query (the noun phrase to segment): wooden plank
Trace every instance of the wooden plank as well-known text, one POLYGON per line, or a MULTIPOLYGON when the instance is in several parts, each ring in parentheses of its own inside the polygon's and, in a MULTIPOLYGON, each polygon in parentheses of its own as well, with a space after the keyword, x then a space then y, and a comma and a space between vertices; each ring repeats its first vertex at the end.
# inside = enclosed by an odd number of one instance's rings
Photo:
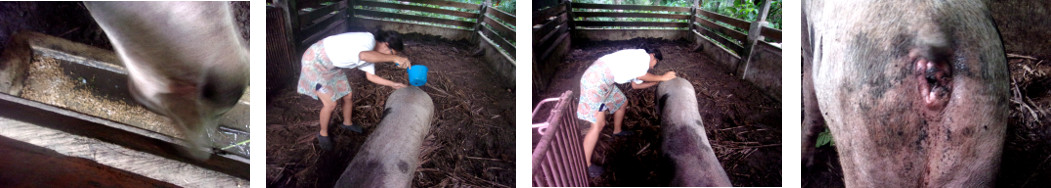
POLYGON ((687 27, 689 23, 681 22, 633 22, 611 21, 578 21, 574 23, 578 26, 614 26, 637 27, 687 27))
POLYGON ((566 24, 567 18, 568 20, 567 15, 563 14, 550 21, 545 23, 539 28, 534 28, 533 30, 534 36, 538 34, 545 34, 551 31, 555 28, 560 25, 565 25, 569 26, 566 24))
POLYGON ((743 47, 724 38, 705 28, 702 28, 696 25, 695 29, 697 32, 723 45, 723 46, 736 53, 741 53, 739 52, 743 51, 743 47))
POLYGON ((725 16, 712 12, 699 9, 697 9, 698 13, 698 15, 704 16, 713 20, 729 24, 730 25, 744 30, 748 30, 749 27, 750 29, 750 22, 745 21, 743 20, 725 16))
POLYGON ((574 12, 574 15, 580 17, 632 17, 653 18, 657 18, 680 19, 688 19, 690 15, 674 14, 670 14, 648 13, 633 13, 611 12, 574 12))
POLYGON ((509 38, 513 39, 516 35, 514 30, 500 23, 499 23, 493 19, 484 19, 485 24, 486 24, 493 28, 496 33, 503 38, 509 38))
POLYGON ((355 14, 365 16, 377 18, 390 18, 423 22, 457 26, 467 27, 469 28, 474 26, 476 24, 473 22, 463 21, 446 19, 429 17, 410 15, 394 13, 382 12, 369 10, 359 9, 355 9, 355 14))
POLYGON ((424 12, 439 14, 454 16, 469 18, 477 18, 479 14, 475 13, 465 12, 460 11, 428 7, 411 5, 385 2, 371 1, 364 0, 359 2, 355 5, 361 5, 367 7, 377 7, 397 9, 404 10, 410 10, 424 12))
POLYGON ((0 171, 6 175, 0 175, 0 184, 6 187, 78 187, 89 185, 100 187, 179 187, 174 185, 130 172, 97 163, 97 162, 82 158, 66 156, 50 149, 5 137, 0 136, 0 151, 6 159, 0 161, 0 171))
POLYGON ((311 23, 315 23, 319 19, 326 16, 330 15, 334 12, 345 11, 346 7, 345 1, 341 1, 338 3, 334 4, 317 9, 310 11, 298 11, 298 18, 301 24, 311 23))
POLYGON ((336 34, 344 32, 346 27, 343 27, 346 25, 342 22, 333 24, 326 28, 319 31, 319 32, 311 34, 312 35, 302 36, 306 38, 299 39, 299 44, 297 44, 303 48, 301 49, 297 49, 300 53, 304 51, 312 45, 318 41, 326 37, 336 34))
POLYGON ((480 9, 480 5, 478 4, 474 4, 457 2, 440 0, 413 0, 411 1, 402 1, 404 2, 408 2, 426 4, 441 6, 449 7, 453 7, 471 10, 475 10, 476 11, 480 9))
POLYGON ((564 25, 562 26, 557 28, 557 30, 548 33, 539 38, 535 37, 533 38, 535 39, 534 44, 541 45, 541 47, 547 47, 547 43, 551 42, 552 37, 559 36, 563 33, 567 32, 569 27, 567 26, 569 25, 564 25))
POLYGON ((701 25, 706 27, 714 31, 721 33, 739 41, 747 41, 747 34, 734 30, 722 25, 719 25, 711 21, 697 17, 695 17, 695 21, 701 25))
POLYGON ((499 19, 504 22, 509 23, 513 25, 516 23, 516 17, 513 15, 505 12, 496 8, 491 8, 486 11, 486 14, 494 17, 499 19))
POLYGON ((195 165, 245 179, 249 179, 249 165, 248 159, 233 155, 213 153, 208 159, 203 161, 188 157, 179 151, 194 150, 206 150, 206 148, 194 148, 180 143, 184 142, 174 137, 154 132, 141 133, 141 128, 131 126, 83 114, 69 110, 9 95, 5 93, 0 93, 0 109, 6 109, 0 112, 0 116, 6 117, 20 121, 42 126, 72 134, 88 137, 119 145, 135 150, 153 154, 162 157, 195 165))
POLYGON ((508 41, 496 35, 493 31, 488 28, 484 28, 486 29, 482 29, 482 33, 491 40, 495 42, 503 49, 509 54, 514 54, 515 50, 515 47, 508 41))
POLYGON ((772 28, 763 26, 761 30, 761 35, 766 38, 771 39, 777 42, 782 42, 781 37, 781 30, 779 30, 772 28))
POLYGON ((310 25, 305 28, 295 32, 297 36, 296 40, 301 41, 305 39, 310 36, 322 31, 323 29, 330 28, 330 26, 336 24, 340 23, 345 20, 337 15, 330 15, 330 16, 316 24, 310 25))
POLYGON ((630 5, 622 5, 602 4, 580 3, 573 2, 570 6, 574 8, 589 9, 607 9, 630 10, 638 10, 661 11, 665 11, 678 12, 689 13, 690 8, 686 7, 680 7, 658 6, 630 5))
MULTIPOLYGON (((539 56, 538 60, 544 60, 548 58, 548 56, 557 48, 554 46, 548 46, 541 55, 542 56, 539 56)), ((558 37, 553 44, 560 44, 564 42, 569 38, 570 32, 567 32, 558 37)))
POLYGON ((543 22, 547 20, 551 17, 560 16, 564 15, 566 7, 564 3, 557 6, 542 10, 534 12, 532 18, 533 16, 533 24, 538 24, 543 22))

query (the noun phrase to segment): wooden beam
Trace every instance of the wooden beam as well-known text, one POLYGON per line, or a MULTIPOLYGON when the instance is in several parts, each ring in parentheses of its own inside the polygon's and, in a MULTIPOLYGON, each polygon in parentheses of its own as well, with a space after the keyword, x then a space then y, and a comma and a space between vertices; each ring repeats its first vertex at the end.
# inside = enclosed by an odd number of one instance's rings
POLYGON ((444 9, 404 4, 399 4, 387 2, 380 2, 376 1, 362 0, 357 4, 367 7, 374 7, 389 8, 403 10, 410 10, 431 13, 447 15, 468 18, 475 18, 478 16, 477 13, 464 12, 460 11, 444 9))
POLYGON ((681 7, 659 6, 655 6, 633 5, 622 5, 602 4, 580 3, 573 2, 571 5, 573 8, 588 9, 606 9, 629 10, 638 10, 659 11, 680 12, 687 13, 691 10, 687 7, 681 7))
POLYGON ((509 23, 513 25, 516 23, 516 18, 515 16, 505 12, 496 8, 492 8, 491 11, 487 11, 486 14, 499 19, 504 22, 509 23))
POLYGON ((781 30, 774 29, 769 27, 763 26, 762 28, 761 35, 766 38, 771 39, 777 42, 782 42, 781 35, 781 30))
POLYGON ((577 26, 613 26, 636 27, 687 27, 689 23, 683 22, 634 22, 612 21, 577 21, 577 26))
POLYGON ((748 29, 750 24, 749 22, 743 20, 730 17, 721 15, 719 14, 704 10, 700 9, 697 9, 699 15, 709 18, 709 19, 725 23, 734 27, 740 28, 743 29, 748 29))
POLYGON ((190 150, 206 150, 202 148, 192 148, 176 138, 155 132, 137 133, 142 132, 140 128, 86 115, 69 110, 5 94, 0 92, 0 109, 5 109, 0 112, 1 116, 77 135, 94 138, 107 142, 123 146, 128 148, 187 163, 246 179, 249 179, 249 168, 248 159, 229 154, 213 154, 206 160, 202 161, 185 156, 181 151, 190 150))
POLYGON ((338 3, 334 4, 310 11, 297 11, 298 17, 300 23, 310 24, 314 23, 319 22, 318 19, 332 14, 333 13, 340 14, 341 11, 346 11, 347 6, 343 0, 338 3))
POLYGON ((515 31, 512 29, 500 23, 499 23, 493 19, 485 19, 486 20, 484 22, 488 25, 493 28, 496 33, 503 38, 511 39, 515 38, 515 31))
POLYGON ((98 187, 178 187, 172 184, 101 164, 82 158, 65 156, 52 150, 9 138, 0 136, 0 151, 5 159, 0 161, 0 187, 80 187, 88 185, 98 187))
POLYGON ((377 18, 389 18, 406 20, 439 24, 458 26, 466 27, 470 28, 475 26, 474 22, 454 20, 438 18, 421 16, 402 14, 359 9, 354 9, 358 16, 359 15, 377 18))
POLYGON ((697 17, 695 21, 701 25, 709 29, 723 34, 728 36, 733 39, 738 40, 743 42, 747 40, 747 34, 737 31, 725 26, 717 24, 709 20, 697 17))
POLYGON ((702 27, 695 26, 695 30, 699 33, 705 36, 714 40, 730 50, 735 53, 741 53, 743 47, 726 39, 721 36, 717 35, 716 33, 705 28, 700 28, 702 27))
POLYGON ((542 10, 534 12, 532 18, 533 16, 533 24, 538 24, 543 22, 547 20, 551 17, 559 16, 564 15, 566 7, 561 4, 559 4, 559 5, 542 10))
POLYGON ((515 46, 514 46, 507 40, 500 36, 495 34, 490 28, 486 27, 485 27, 481 33, 478 34, 483 34, 491 40, 495 42, 503 49, 510 54, 515 52, 515 46))
POLYGON ((480 8, 478 4, 474 4, 457 2, 440 0, 413 0, 409 1, 400 1, 402 2, 406 2, 417 3, 434 5, 448 7, 453 7, 477 11, 480 8))
POLYGON ((653 18, 657 18, 678 19, 682 19, 684 20, 689 18, 689 15, 675 14, 646 13, 634 13, 612 12, 575 12, 575 15, 579 17, 630 17, 653 18))

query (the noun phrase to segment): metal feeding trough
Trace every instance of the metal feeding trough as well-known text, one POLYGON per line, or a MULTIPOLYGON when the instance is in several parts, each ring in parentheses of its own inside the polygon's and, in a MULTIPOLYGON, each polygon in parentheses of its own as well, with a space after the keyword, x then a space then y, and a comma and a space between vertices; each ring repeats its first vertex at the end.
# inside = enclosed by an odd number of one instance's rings
POLYGON ((575 115, 575 104, 570 98, 572 91, 566 91, 558 98, 551 98, 541 101, 534 110, 532 114, 548 114, 545 122, 532 125, 541 135, 539 142, 533 149, 532 158, 533 170, 533 186, 542 187, 579 187, 588 186, 588 180, 586 176, 586 165, 579 131, 578 120, 575 115), (538 113, 544 104, 558 102, 548 111, 538 113))
POLYGON ((127 72, 114 52, 76 43, 63 39, 32 32, 22 32, 15 35, 0 58, 0 116, 26 122, 76 135, 93 138, 135 150, 186 163, 245 179, 249 177, 249 149, 246 143, 249 139, 249 107, 247 90, 235 107, 222 117, 218 130, 209 130, 209 136, 215 144, 208 148, 191 148, 182 138, 181 133, 176 130, 170 119, 146 110, 133 99, 127 87, 127 72), (204 150, 213 152, 209 160, 201 161, 183 156, 179 150, 204 150))

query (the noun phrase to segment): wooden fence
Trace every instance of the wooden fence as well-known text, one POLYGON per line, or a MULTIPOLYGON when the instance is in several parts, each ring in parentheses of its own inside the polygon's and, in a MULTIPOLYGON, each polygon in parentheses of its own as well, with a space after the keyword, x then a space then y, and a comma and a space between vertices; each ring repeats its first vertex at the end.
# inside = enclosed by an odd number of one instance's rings
MULTIPOLYGON (((268 74, 278 78, 273 88, 287 87, 289 83, 279 83, 298 75, 299 63, 298 58, 308 46, 328 36, 349 31, 393 31, 404 34, 413 33, 436 36, 450 40, 465 40, 469 42, 478 42, 479 50, 491 67, 514 83, 515 16, 492 7, 489 3, 475 4, 438 0, 330 0, 326 1, 268 1, 267 11, 268 39, 277 32, 283 32, 285 42, 279 46, 283 42, 272 43, 268 42, 267 48, 268 74), (274 19, 270 19, 271 13, 275 14, 274 19), (284 53, 289 55, 276 54, 284 53)), ((272 86, 268 84, 268 92, 272 86)))
MULTIPOLYGON (((560 62, 569 49, 561 46, 570 41, 580 41, 629 40, 635 38, 657 38, 673 40, 686 39, 696 42, 699 50, 709 55, 718 61, 734 68, 742 78, 756 82, 749 72, 759 72, 780 75, 780 53, 781 31, 765 26, 765 18, 769 8, 769 2, 764 2, 760 18, 753 22, 749 22, 701 9, 696 0, 693 6, 687 7, 594 4, 563 1, 558 5, 534 11, 533 27, 534 49, 534 92, 538 92, 547 86, 553 65, 548 62, 560 62), (776 71, 766 70, 775 68, 776 71)), ((757 83, 772 93, 780 93, 780 78, 774 83, 757 83)))

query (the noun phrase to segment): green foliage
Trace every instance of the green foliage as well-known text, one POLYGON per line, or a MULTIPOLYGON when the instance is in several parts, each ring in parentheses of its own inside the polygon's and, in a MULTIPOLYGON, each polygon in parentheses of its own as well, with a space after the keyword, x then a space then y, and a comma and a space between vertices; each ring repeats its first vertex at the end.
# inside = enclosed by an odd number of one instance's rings
MULTIPOLYGON (((758 19, 759 10, 763 7, 757 6, 750 1, 740 0, 735 0, 731 1, 705 1, 704 4, 700 5, 702 9, 714 12, 723 15, 744 20, 745 21, 752 22, 758 19)), ((767 22, 769 23, 769 27, 777 29, 781 29, 782 21, 782 0, 775 0, 771 2, 767 17, 767 22)))
POLYGON ((816 147, 821 147, 827 145, 831 146, 835 146, 835 143, 829 129, 826 128, 824 132, 819 133, 818 137, 817 138, 816 147))

